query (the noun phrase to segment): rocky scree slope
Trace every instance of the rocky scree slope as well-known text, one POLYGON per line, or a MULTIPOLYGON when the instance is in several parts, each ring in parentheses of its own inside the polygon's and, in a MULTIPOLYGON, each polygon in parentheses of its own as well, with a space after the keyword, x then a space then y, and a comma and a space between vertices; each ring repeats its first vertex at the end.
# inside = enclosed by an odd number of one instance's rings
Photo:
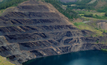
POLYGON ((92 50, 99 49, 99 50, 103 47, 107 48, 106 47, 105 44, 96 44, 92 42, 97 42, 95 41, 99 39, 98 38, 94 38, 84 37, 84 35, 86 35, 91 32, 90 31, 84 30, 79 30, 69 22, 67 18, 57 11, 51 4, 37 1, 35 0, 30 0, 20 4, 16 7, 7 9, 8 12, 5 12, 0 18, 0 54, 1 56, 6 57, 12 62, 17 65, 23 64, 22 63, 32 59, 47 56, 54 55, 63 54, 76 51, 85 50, 92 50))

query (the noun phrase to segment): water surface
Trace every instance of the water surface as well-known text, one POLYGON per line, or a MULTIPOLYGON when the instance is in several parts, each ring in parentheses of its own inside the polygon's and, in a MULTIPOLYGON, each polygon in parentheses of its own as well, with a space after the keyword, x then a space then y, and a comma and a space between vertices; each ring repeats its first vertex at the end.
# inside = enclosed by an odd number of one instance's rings
POLYGON ((31 60, 23 64, 24 65, 107 65, 107 52, 103 51, 83 51, 79 52, 73 52, 68 54, 60 55, 46 57, 37 59, 31 60))

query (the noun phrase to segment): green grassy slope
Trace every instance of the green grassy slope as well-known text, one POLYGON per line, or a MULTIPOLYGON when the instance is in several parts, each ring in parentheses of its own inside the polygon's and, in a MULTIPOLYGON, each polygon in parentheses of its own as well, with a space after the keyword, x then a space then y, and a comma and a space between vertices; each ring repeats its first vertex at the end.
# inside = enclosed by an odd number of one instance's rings
POLYGON ((27 1, 25 0, 2 0, 4 1, 0 2, 0 10, 3 9, 5 9, 11 6, 15 6, 19 3, 24 2, 22 1, 27 1))
MULTIPOLYGON (((78 0, 75 2, 62 3, 64 7, 65 6, 66 6, 66 10, 72 10, 76 12, 80 15, 80 18, 84 18, 83 19, 88 21, 91 20, 102 20, 107 19, 107 15, 106 17, 105 14, 107 10, 106 11, 107 7, 105 4, 107 4, 107 0, 80 0, 82 1, 78 0)), ((97 29, 97 25, 93 26, 94 25, 90 25, 82 22, 74 22, 74 25, 81 30, 89 30, 96 33, 97 34, 91 35, 95 37, 96 36, 103 36, 103 34, 105 30, 99 29, 97 29)), ((91 23, 93 24, 96 22, 91 23)))
POLYGON ((56 0, 42 0, 48 3, 50 3, 60 12, 70 19, 77 18, 79 17, 77 13, 69 9, 66 9, 66 10, 61 7, 62 5, 62 3, 60 1, 56 0))
POLYGON ((16 65, 14 64, 13 64, 10 62, 5 58, 0 56, 0 65, 16 65))
POLYGON ((67 5, 67 8, 74 9, 86 9, 91 10, 89 9, 94 9, 95 5, 96 7, 97 2, 98 1, 96 1, 92 3, 89 3, 93 1, 89 0, 80 0, 82 1, 78 0, 75 2, 64 3, 62 4, 67 5), (75 4, 75 6, 70 6, 73 4, 75 4))
POLYGON ((107 5, 107 0, 80 0, 82 1, 78 0, 75 2, 62 3, 65 5, 67 5, 68 8, 73 9, 83 9, 92 10, 96 10, 100 12, 102 12, 103 11, 104 13, 106 9, 107 11, 107 7, 106 3, 107 5), (75 4, 75 6, 70 6, 73 4, 75 4))

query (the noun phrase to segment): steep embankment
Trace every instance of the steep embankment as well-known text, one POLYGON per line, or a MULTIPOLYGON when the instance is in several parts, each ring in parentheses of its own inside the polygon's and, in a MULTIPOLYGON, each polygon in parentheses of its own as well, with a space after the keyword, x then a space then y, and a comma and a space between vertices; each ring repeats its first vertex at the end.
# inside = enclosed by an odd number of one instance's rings
POLYGON ((17 65, 22 64, 22 63, 32 59, 46 56, 62 54, 71 52, 75 51, 84 50, 95 50, 95 49, 99 50, 104 47, 106 48, 107 47, 103 44, 97 44, 94 42, 99 41, 100 43, 100 38, 87 37, 83 37, 93 32, 85 30, 82 30, 82 31, 78 29, 70 23, 69 23, 68 19, 56 10, 51 4, 42 2, 38 2, 34 0, 30 0, 20 4, 16 7, 7 9, 8 11, 9 12, 5 12, 0 18, 0 55, 6 57, 11 61, 17 65))

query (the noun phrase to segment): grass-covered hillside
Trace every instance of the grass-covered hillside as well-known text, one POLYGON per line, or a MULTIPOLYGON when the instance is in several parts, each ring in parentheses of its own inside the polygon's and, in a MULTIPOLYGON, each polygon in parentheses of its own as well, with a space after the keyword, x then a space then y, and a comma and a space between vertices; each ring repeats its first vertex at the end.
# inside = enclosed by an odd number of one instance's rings
POLYGON ((5 58, 0 56, 0 65, 16 65, 14 64, 13 64, 10 62, 5 58))
POLYGON ((66 0, 66 2, 66 3, 62 1, 65 1, 65 0, 41 0, 49 3, 51 3, 58 11, 59 9, 59 13, 60 12, 70 19, 77 18, 81 16, 81 17, 86 18, 84 17, 89 17, 99 19, 107 19, 107 16, 106 18, 105 14, 107 11, 107 7, 106 3, 107 5, 107 0, 66 0), (70 2, 67 2, 68 1, 70 2))
MULTIPOLYGON (((71 10, 75 12, 79 15, 79 19, 80 18, 84 21, 82 22, 76 22, 72 21, 72 24, 73 22, 75 26, 81 30, 89 30, 96 33, 96 34, 90 36, 103 36, 104 33, 107 33, 107 30, 103 29, 104 26, 101 27, 103 28, 99 27, 100 26, 100 21, 98 20, 107 20, 107 7, 106 3, 107 5, 107 0, 75 0, 75 1, 64 3, 66 2, 61 2, 62 6, 62 8, 67 10, 71 10), (97 25, 99 24, 99 26, 97 25)), ((71 0, 67 0, 65 1, 69 1, 71 0)), ((63 0, 59 0, 61 1, 63 0)))
POLYGON ((0 17, 1 15, 5 10, 7 8, 12 6, 16 6, 20 3, 24 1, 28 1, 26 0, 0 0, 0 17))
POLYGON ((25 0, 2 0, 0 3, 0 10, 3 9, 7 8, 11 6, 15 6, 19 3, 24 2, 22 1, 27 1, 25 0))
POLYGON ((106 3, 107 5, 107 0, 77 0, 74 2, 62 3, 65 5, 67 5, 67 8, 78 9, 83 9, 92 10, 96 10, 101 12, 105 12, 103 11, 107 10, 107 6, 106 3))

